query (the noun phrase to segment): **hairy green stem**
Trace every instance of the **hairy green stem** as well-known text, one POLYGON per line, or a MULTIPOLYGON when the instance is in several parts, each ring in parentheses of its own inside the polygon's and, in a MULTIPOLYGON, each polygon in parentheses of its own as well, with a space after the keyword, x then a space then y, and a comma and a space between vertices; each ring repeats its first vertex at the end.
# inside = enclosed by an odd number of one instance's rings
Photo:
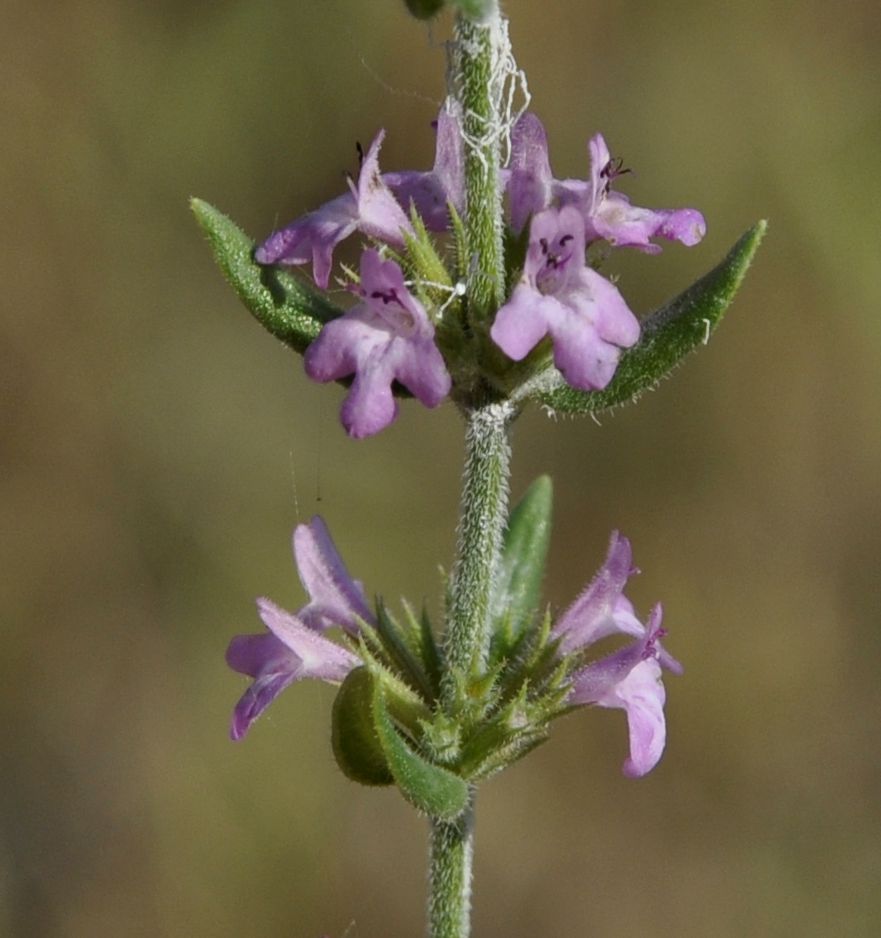
MULTIPOLYGON (((508 402, 490 404, 468 413, 466 432, 466 452, 457 560, 452 575, 445 638, 445 669, 442 687, 443 703, 449 713, 460 712, 467 698, 469 679, 483 672, 490 639, 491 592, 499 561, 504 527, 506 522, 510 456, 508 429, 515 410, 508 402)), ((467 938, 470 932, 470 905, 474 815, 473 794, 465 811, 453 822, 431 818, 429 938, 467 938)))
POLYGON ((462 14, 457 17, 451 64, 451 90, 462 109, 462 129, 465 146, 466 213, 464 219, 468 245, 469 265, 466 275, 468 306, 472 322, 485 322, 502 303, 505 283, 500 179, 501 115, 505 74, 503 61, 508 47, 506 22, 496 7, 479 23, 462 14))
MULTIPOLYGON (((444 640, 445 668, 442 683, 442 705, 451 716, 463 710, 472 680, 484 673, 489 649, 492 587, 498 564, 506 520, 510 457, 508 430, 515 411, 509 402, 483 402, 466 410, 465 463, 456 560, 452 571, 444 640)), ((502 210, 500 180, 501 112, 508 44, 506 26, 495 2, 479 23, 461 14, 457 16, 450 74, 451 91, 461 107, 465 160, 466 201, 464 219, 468 251, 466 279, 467 306, 472 326, 485 327, 504 299, 504 261, 502 210)), ((473 845, 474 807, 473 794, 466 809, 454 822, 431 818, 429 938, 465 938, 469 935, 473 845)))
POLYGON ((462 703, 461 695, 469 679, 480 676, 483 671, 490 643, 490 623, 489 618, 493 580, 498 565, 507 513, 508 487, 511 455, 508 434, 509 426, 515 412, 510 402, 487 404, 468 413, 465 438, 465 463, 458 538, 457 559, 452 572, 444 642, 446 664, 442 691, 443 700, 448 711, 457 711, 462 703))
POLYGON ((470 931, 470 906, 472 871, 474 806, 473 797, 464 813, 452 823, 435 819, 431 820, 429 927, 429 938, 466 938, 470 931))
MULTIPOLYGON (((489 646, 490 609, 493 581, 498 566, 508 509, 508 483, 511 459, 508 431, 515 409, 507 402, 477 408, 468 414, 465 435, 465 464, 457 557, 451 581, 444 647, 446 663, 441 690, 443 704, 449 714, 461 711, 470 678, 482 672, 489 646)), ((465 810, 454 822, 431 818, 431 848, 428 910, 430 938, 467 938, 471 930, 471 861, 474 850, 474 793, 465 810)))

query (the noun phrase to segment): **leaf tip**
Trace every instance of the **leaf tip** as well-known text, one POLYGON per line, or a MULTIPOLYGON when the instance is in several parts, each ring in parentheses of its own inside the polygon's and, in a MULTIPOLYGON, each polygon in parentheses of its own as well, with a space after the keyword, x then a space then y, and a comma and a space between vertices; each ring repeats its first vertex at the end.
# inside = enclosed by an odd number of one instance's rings
POLYGON ((209 230, 212 222, 218 213, 214 207, 205 201, 197 197, 193 196, 189 198, 189 207, 201 227, 206 230, 209 230))

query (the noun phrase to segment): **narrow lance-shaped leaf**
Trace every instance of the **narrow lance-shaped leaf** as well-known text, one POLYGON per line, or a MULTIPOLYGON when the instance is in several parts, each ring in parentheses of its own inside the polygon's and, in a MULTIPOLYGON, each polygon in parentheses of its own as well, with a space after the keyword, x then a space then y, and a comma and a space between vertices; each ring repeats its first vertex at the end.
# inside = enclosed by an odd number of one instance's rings
POLYGON ((550 537, 553 491, 551 479, 547 476, 542 476, 534 481, 511 514, 505 534, 499 568, 495 579, 492 610, 495 620, 507 623, 511 642, 515 642, 518 636, 528 625, 539 605, 543 578, 550 537))
POLYGON ((766 221, 760 221, 743 235, 720 264, 675 298, 643 320, 640 342, 623 354, 612 382, 603 391, 585 392, 574 389, 564 383, 561 378, 555 378, 553 386, 539 386, 527 396, 556 411, 574 414, 597 413, 634 400, 645 391, 654 387, 693 349, 706 342, 721 320, 739 287, 767 228, 766 221))
POLYGON ((442 658, 427 611, 424 607, 418 617, 405 601, 404 610, 409 621, 411 630, 414 635, 418 635, 420 656, 427 676, 432 688, 432 697, 436 698, 439 694, 440 690, 442 667, 442 658))
POLYGON ((428 677, 402 634, 400 626, 393 620, 382 601, 377 600, 377 610, 376 631, 389 658, 397 667, 402 675, 409 683, 413 689, 417 691, 427 700, 432 700, 434 696, 434 689, 428 677))
POLYGON ((191 208, 199 224, 207 236, 216 261, 224 276, 253 316, 273 335, 301 354, 316 337, 325 323, 341 315, 343 311, 285 271, 278 268, 261 266, 253 259, 254 243, 232 221, 208 203, 195 198, 191 200, 191 208))
POLYGON ((404 797, 419 810, 434 818, 450 820, 458 816, 467 805, 469 792, 467 783, 463 779, 444 768, 429 762, 414 751, 397 730, 387 710, 380 682, 375 681, 372 698, 372 713, 374 725, 388 766, 404 797))

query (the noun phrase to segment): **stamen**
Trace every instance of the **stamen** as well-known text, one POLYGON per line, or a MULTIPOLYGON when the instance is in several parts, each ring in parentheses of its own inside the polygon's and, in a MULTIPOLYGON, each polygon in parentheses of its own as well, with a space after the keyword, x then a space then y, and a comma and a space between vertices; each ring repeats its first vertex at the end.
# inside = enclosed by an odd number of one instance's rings
POLYGON ((631 169, 624 166, 622 157, 611 157, 600 171, 600 177, 606 180, 603 190, 607 196, 611 190, 611 184, 613 180, 619 176, 631 173, 631 169))
POLYGON ((385 304, 395 303, 399 306, 403 306, 398 297, 397 292, 393 287, 386 292, 379 290, 374 291, 370 294, 370 298, 380 300, 385 304))

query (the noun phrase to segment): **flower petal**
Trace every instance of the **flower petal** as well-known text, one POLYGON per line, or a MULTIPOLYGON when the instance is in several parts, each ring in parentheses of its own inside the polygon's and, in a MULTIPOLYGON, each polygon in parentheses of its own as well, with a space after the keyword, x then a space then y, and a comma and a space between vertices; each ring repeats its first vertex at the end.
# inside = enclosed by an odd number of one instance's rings
POLYGON ((667 217, 657 231, 658 236, 671 240, 676 240, 687 246, 692 246, 698 243, 706 233, 706 223, 703 215, 695 209, 687 208, 669 211, 667 217))
POLYGON ((234 708, 230 729, 231 738, 237 741, 244 737, 253 722, 286 687, 300 676, 301 660, 273 634, 263 633, 256 635, 241 635, 233 638, 227 650, 226 661, 236 671, 250 675, 254 680, 244 693, 234 708))
POLYGON ((355 439, 361 439, 374 435, 389 426, 397 416, 398 406, 392 392, 393 372, 385 355, 388 345, 384 348, 376 348, 372 354, 360 362, 358 370, 341 409, 341 420, 348 435, 355 439))
POLYGON ((629 308, 615 285, 595 271, 586 267, 581 272, 581 282, 589 285, 591 296, 596 307, 595 326, 598 336, 605 341, 623 349, 633 346, 640 339, 640 322, 629 308))
POLYGON ((385 134, 385 130, 379 130, 363 159, 355 192, 358 209, 358 228, 371 237, 398 246, 404 245, 403 232, 408 232, 412 230, 407 216, 384 181, 379 170, 379 153, 385 134))
POLYGON ((634 246, 648 253, 657 253, 661 248, 649 240, 656 237, 679 241, 689 246, 699 243, 706 231, 706 224, 701 213, 693 209, 651 209, 633 206, 625 195, 610 190, 613 180, 624 172, 614 162, 602 134, 597 134, 590 140, 590 187, 588 196, 582 204, 585 215, 586 230, 589 240, 602 237, 617 246, 634 246))
POLYGON ((661 678, 661 666, 658 660, 660 653, 659 642, 664 633, 660 626, 662 611, 659 605, 653 609, 646 626, 643 638, 587 666, 575 676, 569 698, 571 704, 595 704, 601 707, 623 709, 627 712, 630 740, 630 757, 624 762, 623 773, 629 777, 638 777, 650 771, 661 757, 665 745, 666 731, 664 712, 665 691, 661 678))
POLYGON ((290 650, 278 639, 270 633, 237 635, 231 640, 226 653, 226 663, 234 670, 240 673, 255 677, 275 661, 284 662, 290 657, 290 650))
POLYGON ((630 540, 613 530, 605 561, 587 587, 556 622, 552 634, 561 639, 560 652, 565 655, 579 648, 585 648, 607 636, 618 633, 641 637, 646 630, 633 613, 633 607, 622 593, 630 576, 637 571, 633 564, 630 540))
POLYGON ((390 424, 398 413, 391 385, 397 379, 428 407, 436 406, 449 393, 451 381, 444 362, 434 342, 434 328, 423 306, 407 289, 401 268, 393 260, 384 260, 376 250, 367 250, 362 255, 360 284, 357 291, 363 299, 343 316, 327 324, 306 352, 304 362, 307 374, 315 380, 324 381, 355 375, 341 411, 342 423, 351 437, 358 438, 371 436, 390 424))
POLYGON ((447 201, 452 203, 461 213, 464 209, 465 201, 465 189, 463 147, 461 121, 458 104, 453 99, 449 99, 439 113, 437 123, 436 152, 433 173, 439 181, 446 195, 447 201))
POLYGON ((307 263, 311 258, 313 265, 313 277, 317 285, 324 289, 328 287, 334 246, 358 229, 371 237, 399 246, 404 244, 402 232, 411 230, 409 220, 380 174, 378 158, 385 131, 379 131, 363 158, 356 185, 350 182, 350 190, 271 234, 254 252, 258 263, 295 265, 307 263))
POLYGON ((592 304, 585 304, 576 312, 573 307, 560 304, 565 312, 550 323, 550 330, 553 340, 555 365, 569 385, 580 390, 601 390, 612 380, 620 355, 620 348, 601 339, 597 332, 594 321, 596 311, 592 304))
POLYGON ((570 385, 583 390, 603 389, 614 375, 622 348, 635 344, 639 335, 639 323, 614 286, 585 265, 584 220, 579 210, 572 204, 559 209, 548 209, 533 215, 522 279, 509 300, 499 311, 491 329, 491 337, 512 360, 521 361, 548 332, 552 336, 555 365, 570 385))
POLYGON ((553 181, 553 176, 549 162, 547 138, 544 127, 536 115, 525 112, 514 126, 511 137, 511 155, 508 188, 510 203, 511 226, 515 233, 520 232, 530 217, 544 210, 550 203, 553 181))
POLYGON ((359 663, 359 659, 352 653, 307 626, 302 620, 265 598, 259 598, 257 602, 259 614, 267 627, 299 660, 300 665, 297 671, 297 678, 312 678, 332 682, 338 682, 344 679, 348 672, 359 663))
POLYGON ((433 340, 429 338, 412 342, 410 350, 395 363, 395 378, 425 406, 431 408, 438 406, 448 395, 451 389, 452 382, 443 359, 433 340))
POLYGON ((629 731, 630 757, 623 763, 622 771, 627 777, 634 778, 641 777, 653 769, 663 754, 666 740, 666 728, 664 712, 665 689, 661 679, 661 668, 657 661, 649 659, 636 666, 624 680, 616 686, 613 695, 597 702, 599 706, 621 708, 626 711, 629 731))
POLYGON ((414 171, 404 171, 383 174, 383 179, 407 213, 412 203, 429 231, 445 231, 449 226, 449 202, 461 212, 464 204, 464 172, 461 133, 458 119, 449 103, 441 109, 437 121, 436 153, 434 167, 430 172, 414 171))
POLYGON ((276 673, 269 673, 259 676, 247 689, 235 706, 230 728, 230 736, 233 741, 239 741, 246 735, 251 725, 283 690, 298 678, 295 671, 283 671, 276 673))
POLYGON ((521 283, 515 289, 509 301, 498 310, 490 332, 492 340, 510 358, 515 361, 521 361, 547 334, 548 326, 542 307, 548 300, 537 290, 527 283, 521 283))
POLYGON ((588 664, 574 676, 568 702, 574 705, 597 704, 604 700, 614 699, 615 688, 624 680, 636 666, 646 659, 646 640, 642 639, 631 643, 606 656, 588 664))
POLYGON ((310 379, 320 382, 337 380, 350 375, 358 368, 359 358, 377 346, 384 346, 389 338, 356 312, 357 306, 345 315, 326 324, 317 338, 307 348, 304 357, 304 369, 310 379))
POLYGON ((294 533, 294 554, 301 580, 310 597, 310 603, 296 616, 264 598, 257 599, 258 612, 269 632, 260 634, 235 636, 229 645, 225 659, 231 668, 255 679, 235 706, 230 732, 234 741, 243 738, 252 723, 289 684, 304 678, 312 678, 335 683, 341 682, 360 661, 354 653, 322 636, 321 631, 331 625, 342 625, 355 633, 359 619, 373 621, 364 599, 363 587, 350 577, 322 519, 316 515, 308 524, 298 526, 294 533))
POLYGON ((352 193, 345 193, 270 235, 255 251, 255 259, 262 264, 297 265, 313 261, 313 277, 319 286, 326 288, 328 284, 333 250, 336 245, 356 230, 358 226, 358 204, 352 193))
POLYGON ((293 550, 299 577, 311 601, 298 612, 298 618, 309 627, 319 631, 334 625, 341 626, 351 633, 357 632, 358 619, 371 623, 375 620, 365 598, 363 587, 351 577, 332 539, 325 523, 320 516, 314 516, 308 524, 300 524, 295 528, 293 536, 293 550))

